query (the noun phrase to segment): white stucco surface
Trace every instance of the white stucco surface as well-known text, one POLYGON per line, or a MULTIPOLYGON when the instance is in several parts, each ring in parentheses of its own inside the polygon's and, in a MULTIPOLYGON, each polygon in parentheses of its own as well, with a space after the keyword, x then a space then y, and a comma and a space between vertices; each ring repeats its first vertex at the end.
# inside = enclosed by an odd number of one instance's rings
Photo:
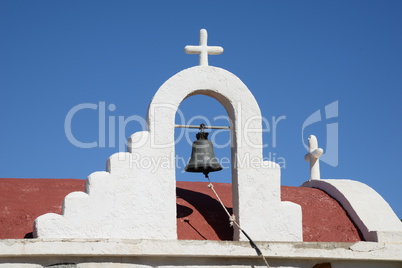
MULTIPOLYGON (((174 136, 175 116, 180 103, 186 98, 199 94, 207 95, 219 101, 225 108, 231 120, 232 159, 233 210, 239 224, 254 240, 267 241, 302 241, 302 230, 301 209, 299 205, 289 202, 280 202, 280 167, 275 163, 263 160, 262 149, 262 125, 260 109, 254 97, 241 80, 231 73, 223 69, 210 66, 197 66, 182 71, 167 80, 159 89, 150 103, 147 116, 148 130, 134 133, 128 141, 129 152, 113 154, 108 160, 106 172, 95 172, 88 177, 86 193, 79 192, 71 193, 65 198, 63 206, 63 215, 49 214, 42 215, 35 220, 35 236, 41 238, 118 238, 141 239, 176 239, 175 167, 174 162, 175 149, 174 136), (145 165, 143 161, 148 161, 151 165, 145 165)), ((234 239, 246 240, 238 230, 234 231, 234 239)))
POLYGON ((348 213, 361 232, 364 237, 367 241, 372 241, 398 243, 402 243, 402 223, 389 205, 374 189, 363 183, 352 180, 324 179, 326 180, 311 180, 306 182, 301 186, 308 187, 317 188, 326 192, 338 201, 348 213))

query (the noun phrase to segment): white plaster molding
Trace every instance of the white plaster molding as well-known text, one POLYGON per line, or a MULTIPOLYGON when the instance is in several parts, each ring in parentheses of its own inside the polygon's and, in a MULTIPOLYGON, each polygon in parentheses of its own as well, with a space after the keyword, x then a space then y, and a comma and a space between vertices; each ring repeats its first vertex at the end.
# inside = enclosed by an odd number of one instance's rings
POLYGON ((312 135, 310 135, 308 139, 309 151, 304 157, 306 161, 310 162, 310 180, 320 180, 320 176, 319 157, 321 157, 323 153, 323 149, 318 147, 318 142, 316 136, 312 135))
MULTIPOLYGON (((231 73, 222 69, 210 66, 197 66, 182 71, 172 77, 161 86, 149 105, 147 119, 148 131, 135 132, 128 141, 129 152, 113 154, 107 161, 107 172, 95 172, 88 177, 86 193, 71 193, 65 199, 63 205, 63 215, 51 214, 42 215, 35 220, 35 235, 40 238, 119 238, 142 239, 176 239, 176 205, 174 156, 175 152, 174 131, 176 111, 183 100, 198 93, 215 98, 224 106, 232 123, 230 128, 234 146, 232 150, 232 170, 234 214, 240 225, 255 241, 302 241, 301 206, 290 202, 280 202, 280 167, 275 163, 263 160, 262 149, 262 125, 260 109, 254 97, 241 80, 231 73), (145 167, 138 162, 147 159, 156 165, 145 167)), ((235 230, 234 240, 246 240, 239 230, 235 230)))
MULTIPOLYGON (((176 259, 180 267, 191 260, 194 266, 203 262, 205 266, 211 267, 231 267, 240 259, 245 259, 253 264, 262 260, 248 242, 218 241, 174 240, 126 240, 110 239, 88 240, 70 239, 66 240, 44 239, 31 239, 27 240, 0 240, 0 263, 4 263, 8 260, 15 262, 19 260, 23 263, 30 263, 55 262, 59 260, 87 263, 89 261, 93 263, 114 262, 116 266, 145 259, 149 266, 157 260, 163 262, 157 267, 164 267, 169 260, 176 259), (224 259, 228 262, 225 266, 224 259)), ((312 267, 311 263, 328 260, 332 263, 339 261, 348 262, 334 267, 400 267, 398 266, 387 266, 387 263, 394 262, 393 265, 402 262, 402 244, 397 244, 365 242, 350 243, 312 242, 256 242, 271 266, 283 265, 291 260, 295 265, 285 267, 312 267), (376 263, 378 266, 354 266, 352 265, 362 263, 376 263), (305 266, 303 261, 307 261, 311 266, 305 266)), ((261 267, 266 267, 261 263, 261 267)))
POLYGON ((351 180, 325 179, 327 180, 312 180, 306 182, 301 186, 321 189, 337 200, 348 213, 361 232, 364 238, 368 241, 383 242, 398 243, 402 243, 402 223, 387 202, 375 190, 363 183, 351 180))

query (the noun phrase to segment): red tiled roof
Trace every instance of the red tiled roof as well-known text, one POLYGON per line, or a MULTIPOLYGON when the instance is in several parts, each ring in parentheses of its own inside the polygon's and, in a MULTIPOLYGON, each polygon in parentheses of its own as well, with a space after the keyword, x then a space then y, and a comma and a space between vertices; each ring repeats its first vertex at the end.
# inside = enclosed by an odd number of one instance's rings
MULTIPOLYGON (((0 179, 0 239, 18 239, 32 237, 33 222, 36 217, 49 212, 61 213, 61 205, 64 198, 68 193, 75 191, 84 191, 86 181, 73 179, 0 179)), ((301 205, 303 217, 303 240, 321 242, 354 242, 362 240, 355 226, 339 203, 321 190, 309 188, 282 186, 282 201, 290 201, 301 205)), ((179 239, 210 240, 232 240, 233 231, 229 224, 228 218, 221 206, 205 182, 177 182, 177 223, 179 239)), ((231 184, 223 183, 214 183, 215 188, 227 208, 231 211, 232 203, 231 184)))

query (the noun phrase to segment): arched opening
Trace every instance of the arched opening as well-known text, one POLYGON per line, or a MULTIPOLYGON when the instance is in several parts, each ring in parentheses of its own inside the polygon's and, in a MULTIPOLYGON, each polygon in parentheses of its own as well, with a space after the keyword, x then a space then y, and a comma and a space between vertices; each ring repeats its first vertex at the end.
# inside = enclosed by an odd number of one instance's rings
MULTIPOLYGON (((177 210, 177 221, 178 239, 205 240, 233 240, 233 230, 229 225, 227 215, 208 186, 208 181, 202 173, 193 173, 185 172, 184 169, 190 159, 192 147, 192 143, 196 140, 196 135, 200 130, 191 128, 175 128, 175 155, 177 210)), ((175 123, 179 125, 199 125, 203 123, 208 126, 230 126, 230 119, 224 107, 215 98, 199 94, 185 99, 180 105, 176 113, 175 119, 175 123)), ((231 139, 230 130, 224 129, 208 129, 209 136, 208 139, 213 143, 215 155, 223 169, 217 172, 211 172, 209 175, 211 180, 228 210, 232 213, 232 191, 231 187, 232 179, 231 152, 231 139)))
MULTIPOLYGON (((226 111, 222 105, 214 98, 203 95, 195 95, 184 100, 180 105, 176 113, 175 120, 176 124, 185 125, 200 125, 202 122, 208 126, 230 126, 230 120, 226 111)), ((176 166, 176 179, 183 181, 205 181, 204 174, 184 172, 184 168, 190 158, 192 142, 196 139, 196 135, 199 131, 198 129, 184 128, 175 128, 175 137, 176 155, 180 158, 176 166)), ((209 129, 205 131, 209 133, 208 139, 213 142, 215 154, 224 169, 215 173, 211 173, 211 180, 215 182, 231 183, 231 166, 230 155, 231 143, 230 130, 221 129, 213 130, 209 129)))

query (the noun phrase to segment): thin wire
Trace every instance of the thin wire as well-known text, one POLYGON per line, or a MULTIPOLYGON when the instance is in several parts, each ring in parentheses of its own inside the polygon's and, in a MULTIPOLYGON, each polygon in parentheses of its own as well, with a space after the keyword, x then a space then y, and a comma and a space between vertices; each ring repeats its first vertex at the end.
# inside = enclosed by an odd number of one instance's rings
POLYGON ((254 242, 240 226, 237 222, 234 215, 231 215, 224 204, 223 203, 218 194, 215 190, 213 184, 212 184, 208 175, 208 173, 204 173, 205 177, 207 178, 209 182, 208 186, 213 192, 223 208, 227 215, 229 216, 230 226, 233 227, 233 225, 236 225, 242 233, 246 236, 250 243, 253 249, 254 248, 256 251, 258 256, 261 256, 265 263, 268 268, 270 268, 270 267, 265 257, 261 251, 258 247, 254 242))

